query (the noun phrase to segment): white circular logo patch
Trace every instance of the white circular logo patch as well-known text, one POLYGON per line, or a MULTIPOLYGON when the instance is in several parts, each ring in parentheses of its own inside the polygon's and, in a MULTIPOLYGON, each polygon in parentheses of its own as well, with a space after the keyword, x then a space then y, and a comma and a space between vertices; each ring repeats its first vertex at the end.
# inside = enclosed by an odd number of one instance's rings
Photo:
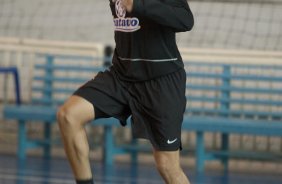
POLYGON ((119 18, 125 18, 126 14, 126 10, 124 6, 123 6, 121 1, 123 0, 116 0, 115 6, 116 14, 118 17, 119 18))

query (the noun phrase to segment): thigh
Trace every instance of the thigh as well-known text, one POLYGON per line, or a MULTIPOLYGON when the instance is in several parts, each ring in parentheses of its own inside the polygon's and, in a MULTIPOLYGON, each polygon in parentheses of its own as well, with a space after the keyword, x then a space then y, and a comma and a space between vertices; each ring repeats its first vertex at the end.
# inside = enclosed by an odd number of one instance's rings
POLYGON ((131 112, 128 105, 128 93, 126 89, 121 85, 121 81, 118 81, 118 79, 115 75, 114 71, 110 70, 107 70, 103 72, 99 72, 97 76, 93 79, 89 81, 79 88, 74 94, 75 95, 85 99, 87 101, 93 106, 93 110, 95 115, 95 119, 103 118, 114 117, 118 119, 123 123, 127 119, 131 112))
POLYGON ((174 166, 178 166, 180 163, 180 154, 179 150, 173 151, 161 151, 154 149, 153 148, 153 153, 155 161, 157 165, 162 164, 168 164, 172 167, 174 166))
POLYGON ((140 137, 149 139, 153 145, 154 148, 160 151, 175 151, 181 148, 181 129, 186 102, 185 91, 186 75, 184 69, 176 72, 151 81, 147 81, 146 83, 135 85, 134 93, 135 97, 132 101, 132 112, 133 126, 132 126, 135 137, 140 137))
POLYGON ((94 110, 94 106, 86 100, 84 98, 74 95, 69 98, 66 101, 62 106, 61 109, 68 117, 68 118, 72 118, 74 121, 79 122, 87 122, 93 119, 94 119, 95 115, 94 110))

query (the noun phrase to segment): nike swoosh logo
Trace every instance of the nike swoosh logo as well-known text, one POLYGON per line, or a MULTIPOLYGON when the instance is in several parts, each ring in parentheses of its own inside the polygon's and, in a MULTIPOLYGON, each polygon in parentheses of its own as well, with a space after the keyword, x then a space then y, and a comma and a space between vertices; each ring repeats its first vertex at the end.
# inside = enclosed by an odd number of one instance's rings
POLYGON ((171 141, 169 139, 167 140, 167 144, 171 144, 177 141, 177 138, 171 141))

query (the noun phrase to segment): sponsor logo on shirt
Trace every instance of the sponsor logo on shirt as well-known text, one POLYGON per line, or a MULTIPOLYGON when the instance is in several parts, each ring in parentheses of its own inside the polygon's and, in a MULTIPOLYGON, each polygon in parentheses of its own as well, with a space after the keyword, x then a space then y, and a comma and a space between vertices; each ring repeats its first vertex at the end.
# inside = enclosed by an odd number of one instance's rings
POLYGON ((139 24, 139 19, 135 17, 126 17, 126 11, 125 7, 122 4, 122 0, 113 0, 113 1, 115 4, 115 12, 117 16, 117 18, 114 18, 114 21, 115 31, 128 32, 133 32, 138 30, 141 28, 139 24))

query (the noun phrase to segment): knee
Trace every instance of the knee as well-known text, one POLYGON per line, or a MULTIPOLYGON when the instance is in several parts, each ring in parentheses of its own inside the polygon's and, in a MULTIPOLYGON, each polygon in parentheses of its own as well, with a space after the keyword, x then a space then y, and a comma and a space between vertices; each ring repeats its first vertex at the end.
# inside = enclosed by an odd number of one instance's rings
POLYGON ((172 165, 171 165, 172 163, 170 162, 168 157, 164 156, 160 156, 156 161, 156 166, 159 171, 160 172, 164 174, 170 173, 169 172, 170 170, 172 165))
POLYGON ((71 108, 63 106, 61 106, 57 111, 57 119, 60 129, 64 128, 64 129, 69 127, 73 127, 76 126, 75 119, 74 113, 72 112, 71 108))
POLYGON ((156 152, 154 153, 154 157, 156 162, 156 166, 159 172, 166 182, 167 183, 182 183, 184 184, 189 183, 187 178, 184 173, 181 167, 180 168, 179 151, 175 151, 177 152, 156 152))
POLYGON ((156 166, 159 171, 160 172, 165 175, 170 175, 172 173, 180 171, 181 169, 179 161, 178 153, 176 153, 166 152, 168 153, 164 153, 155 155, 156 166))

